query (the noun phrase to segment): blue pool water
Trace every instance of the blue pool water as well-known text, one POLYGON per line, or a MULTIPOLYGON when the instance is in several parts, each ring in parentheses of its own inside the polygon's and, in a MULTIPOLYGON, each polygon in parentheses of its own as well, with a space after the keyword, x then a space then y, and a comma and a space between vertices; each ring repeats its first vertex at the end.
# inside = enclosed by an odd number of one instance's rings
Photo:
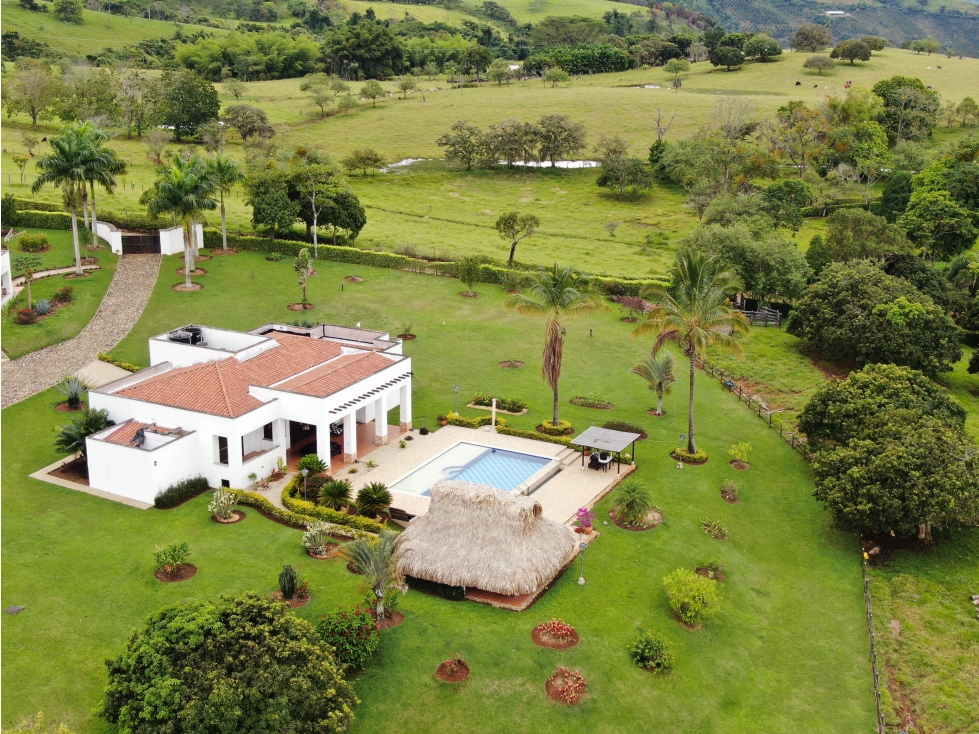
POLYGON ((513 491, 532 476, 550 463, 551 459, 532 455, 461 442, 426 463, 392 485, 390 490, 429 496, 432 486, 441 479, 451 479, 492 486, 508 492, 513 491))

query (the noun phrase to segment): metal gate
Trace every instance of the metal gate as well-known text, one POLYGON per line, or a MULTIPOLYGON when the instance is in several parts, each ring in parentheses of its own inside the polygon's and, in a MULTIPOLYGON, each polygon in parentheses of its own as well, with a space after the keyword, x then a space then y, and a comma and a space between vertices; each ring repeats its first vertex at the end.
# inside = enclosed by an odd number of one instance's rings
POLYGON ((161 251, 160 236, 157 232, 156 234, 122 234, 122 250, 123 254, 159 254, 161 251))

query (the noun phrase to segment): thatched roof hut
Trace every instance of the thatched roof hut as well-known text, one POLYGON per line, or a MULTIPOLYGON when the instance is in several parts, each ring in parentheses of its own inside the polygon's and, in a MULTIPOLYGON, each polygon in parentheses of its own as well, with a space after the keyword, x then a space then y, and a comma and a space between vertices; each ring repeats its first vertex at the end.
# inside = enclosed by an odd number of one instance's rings
POLYGON ((504 595, 529 594, 544 588, 564 566, 575 549, 575 536, 570 528, 543 518, 540 504, 529 497, 510 493, 489 486, 442 479, 432 487, 430 508, 427 513, 412 520, 399 540, 399 569, 403 574, 448 585, 471 587, 504 595))

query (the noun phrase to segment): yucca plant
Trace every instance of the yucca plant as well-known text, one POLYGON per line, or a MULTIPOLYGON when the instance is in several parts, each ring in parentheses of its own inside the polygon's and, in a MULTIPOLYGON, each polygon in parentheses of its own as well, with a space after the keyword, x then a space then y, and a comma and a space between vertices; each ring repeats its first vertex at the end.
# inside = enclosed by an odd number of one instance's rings
POLYGON ((642 521, 653 506, 651 495, 645 483, 635 478, 630 477, 623 481, 617 492, 617 502, 615 506, 619 518, 628 524, 633 524, 642 521))
POLYGON ((238 495, 227 491, 223 487, 216 489, 212 501, 207 508, 215 518, 221 521, 228 521, 232 519, 234 509, 239 499, 238 495))
POLYGON ((352 496, 352 486, 349 480, 344 479, 340 480, 331 480, 327 482, 320 488, 318 498, 321 505, 334 510, 342 511, 350 504, 352 496))
POLYGON ((63 378, 62 382, 55 387, 66 396, 68 406, 72 409, 78 409, 81 404, 81 399, 84 393, 88 391, 92 386, 87 383, 76 375, 68 375, 63 378))
POLYGON ((302 537, 302 544, 312 555, 326 555, 329 544, 335 542, 329 533, 332 526, 331 524, 323 521, 318 521, 309 524, 302 537))
POLYGON ((360 514, 369 517, 375 517, 380 513, 386 511, 392 502, 392 496, 385 484, 378 482, 371 482, 360 489, 357 495, 356 502, 357 507, 360 514))
POLYGON ((290 565, 285 565, 279 575, 278 578, 279 589, 284 600, 291 600, 295 595, 299 581, 298 575, 294 568, 290 565))

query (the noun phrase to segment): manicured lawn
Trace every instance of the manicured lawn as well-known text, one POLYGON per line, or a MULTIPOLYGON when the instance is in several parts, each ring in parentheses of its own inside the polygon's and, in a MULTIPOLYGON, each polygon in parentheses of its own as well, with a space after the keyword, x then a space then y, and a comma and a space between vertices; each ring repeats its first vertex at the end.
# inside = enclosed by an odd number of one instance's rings
MULTIPOLYGON (((646 417, 653 396, 628 370, 650 345, 628 339, 629 326, 612 313, 569 321, 563 396, 598 391, 617 404, 612 412, 566 406, 562 413, 581 429, 614 417, 641 422, 651 436, 638 447, 639 476, 649 483, 666 522, 650 533, 629 533, 608 524, 587 553, 584 588, 570 571, 529 612, 515 614, 412 592, 400 601, 406 623, 385 633, 377 659, 354 681, 360 698, 354 732, 439 730, 541 732, 592 731, 836 732, 872 730, 873 703, 855 538, 836 532, 811 495, 812 484, 804 461, 714 382, 700 378, 698 399, 700 441, 713 457, 707 465, 678 470, 667 454, 685 428, 683 385, 666 399, 667 418, 646 417), (729 569, 721 613, 700 632, 688 631, 671 619, 660 579, 676 567, 690 567, 712 558, 719 558, 729 569), (640 627, 663 635, 676 653, 676 671, 658 678, 633 668, 625 649, 640 627), (583 705, 569 710, 548 702, 542 685, 559 663, 580 669, 590 688, 583 705), (554 616, 577 626, 581 645, 563 652, 538 649, 529 641, 532 627, 554 616), (470 662, 474 676, 461 689, 438 684, 432 675, 439 662, 458 652, 470 662), (740 474, 728 465, 725 449, 734 441, 749 441, 756 447, 751 470, 740 474), (703 516, 722 521, 731 540, 712 541, 697 526, 703 516), (730 477, 741 485, 742 503, 732 507, 721 500, 717 488, 730 477)), ((307 619, 362 598, 367 589, 339 563, 312 563, 302 555, 298 534, 250 512, 245 524, 221 527, 207 519, 205 496, 171 512, 139 511, 28 479, 26 474, 54 460, 51 428, 65 419, 51 408, 58 398, 50 391, 3 411, 3 605, 24 604, 28 610, 4 621, 3 722, 40 709, 86 733, 106 730, 92 714, 104 682, 103 658, 117 653, 145 616, 169 602, 253 589, 271 591, 282 563, 295 563, 310 581, 315 601, 298 612, 307 619), (189 541, 200 573, 184 585, 161 585, 152 578, 152 552, 156 544, 189 541)), ((401 317, 413 320, 418 339, 405 345, 415 364, 415 427, 435 425, 434 416, 451 408, 456 383, 463 397, 480 390, 527 397, 532 411, 511 424, 530 428, 547 414, 549 392, 539 377, 542 324, 501 309, 503 293, 486 285, 479 300, 462 299, 458 281, 319 262, 309 298, 318 306, 306 318, 390 330, 401 317), (510 358, 525 360, 524 370, 500 370, 496 362, 510 358), (366 279, 340 290, 341 277, 354 272, 366 279)), ((270 320, 293 320, 285 306, 299 294, 288 262, 269 263, 256 253, 215 260, 202 292, 178 295, 162 277, 138 326, 115 353, 122 359, 147 364, 146 336, 189 321, 248 329, 270 320)), ((612 500, 598 507, 603 519, 612 500)))
MULTIPOLYGON (((106 250, 82 253, 97 258, 101 267, 84 279, 66 279, 62 276, 53 276, 34 281, 32 285, 32 296, 35 302, 42 299, 51 299, 57 290, 69 286, 74 287, 72 303, 62 308, 55 314, 30 325, 18 325, 14 320, 17 309, 26 307, 27 294, 25 289, 18 295, 12 307, 2 319, 2 348, 12 360, 25 354, 74 337, 88 324, 104 298, 114 274, 119 257, 106 250)), ((71 233, 57 230, 28 230, 47 233, 52 246, 48 252, 39 254, 46 269, 73 266, 74 259, 71 233)), ((12 262, 24 254, 15 244, 11 249, 12 262)), ((14 267, 15 274, 19 271, 14 267)))

